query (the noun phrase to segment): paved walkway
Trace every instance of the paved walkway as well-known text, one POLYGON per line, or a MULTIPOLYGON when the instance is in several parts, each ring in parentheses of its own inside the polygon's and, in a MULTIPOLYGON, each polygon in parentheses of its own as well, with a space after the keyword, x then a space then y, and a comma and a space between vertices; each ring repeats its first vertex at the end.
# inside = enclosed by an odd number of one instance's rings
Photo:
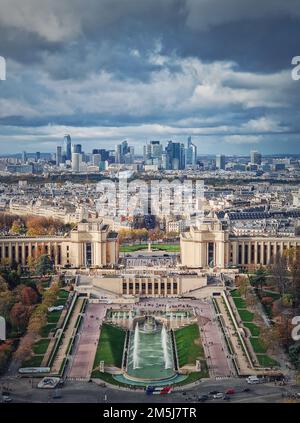
POLYGON ((239 339, 236 333, 236 330, 230 318, 228 317, 226 309, 222 297, 216 298, 218 306, 223 318, 225 326, 227 330, 227 333, 230 338, 231 343, 234 350, 236 361, 240 371, 240 374, 244 374, 247 375, 251 374, 255 375, 256 373, 251 367, 247 358, 244 354, 243 350, 239 342, 239 339))
POLYGON ((106 310, 112 306, 110 305, 100 303, 98 304, 88 304, 85 313, 84 320, 78 335, 78 339, 76 343, 75 350, 70 367, 68 378, 83 379, 89 378, 93 369, 93 365, 98 344, 100 335, 100 326, 106 314, 106 310))
POLYGON ((198 302, 198 304, 195 308, 195 311, 198 317, 198 323, 202 338, 202 341, 208 366, 209 366, 209 372, 211 377, 228 377, 232 375, 232 371, 229 362, 227 349, 223 340, 221 332, 217 322, 215 314, 211 302, 198 302))
POLYGON ((70 339, 73 334, 75 325, 83 302, 83 298, 78 298, 75 306, 73 310, 72 315, 69 321, 67 329, 65 330, 61 345, 59 348, 51 370, 51 372, 55 374, 59 372, 64 359, 66 355, 69 344, 70 339))

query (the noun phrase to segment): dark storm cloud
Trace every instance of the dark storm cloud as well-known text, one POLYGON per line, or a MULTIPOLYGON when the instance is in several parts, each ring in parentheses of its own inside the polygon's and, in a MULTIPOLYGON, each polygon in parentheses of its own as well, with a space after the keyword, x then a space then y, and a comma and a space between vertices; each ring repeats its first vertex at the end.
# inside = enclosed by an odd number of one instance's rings
MULTIPOLYGON (((12 134, 24 128, 24 137, 30 128, 46 127, 44 135, 56 140, 52 130, 62 127, 71 132, 73 128, 103 127, 103 136, 116 140, 124 137, 118 128, 123 128, 133 142, 141 138, 141 128, 145 129, 145 137, 151 136, 181 138, 194 131, 196 136, 222 136, 224 145, 232 144, 234 148, 263 141, 267 134, 286 133, 285 146, 294 145, 295 137, 290 135, 299 132, 300 85, 290 79, 290 64, 292 56, 300 54, 299 47, 300 32, 298 0, 165 0, 13 0, 0 0, 0 54, 8 59, 7 64, 8 77, 4 84, 0 82, 0 135, 7 137, 6 129, 12 134), (115 128, 114 133, 107 134, 108 128, 115 128)), ((87 138, 93 140, 96 135, 84 130, 87 138)), ((265 148, 270 148, 271 143, 265 138, 265 148)), ((208 146, 215 148, 216 144, 210 140, 208 146)))

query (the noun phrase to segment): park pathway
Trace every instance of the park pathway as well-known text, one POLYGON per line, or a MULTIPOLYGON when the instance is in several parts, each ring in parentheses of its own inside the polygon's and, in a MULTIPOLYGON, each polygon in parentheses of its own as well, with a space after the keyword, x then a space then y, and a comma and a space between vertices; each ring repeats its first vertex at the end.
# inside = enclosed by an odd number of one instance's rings
POLYGON ((201 302, 195 309, 197 316, 198 323, 201 335, 206 358, 209 369, 210 376, 215 378, 222 377, 227 377, 231 376, 231 371, 227 355, 227 351, 222 339, 221 333, 217 323, 213 308, 210 302, 201 302))
POLYGON ((52 367, 50 371, 54 374, 59 374, 61 367, 61 366, 66 355, 70 340, 73 335, 74 329, 76 324, 77 318, 80 312, 83 302, 83 298, 78 298, 77 300, 70 319, 66 329, 65 329, 63 337, 52 367))
POLYGON ((107 308, 112 307, 108 305, 99 303, 100 304, 88 304, 85 314, 83 323, 81 327, 75 347, 75 351, 71 361, 68 377, 74 379, 86 379, 90 378, 93 368, 94 361, 99 340, 100 334, 100 329, 102 322, 105 317, 107 308))

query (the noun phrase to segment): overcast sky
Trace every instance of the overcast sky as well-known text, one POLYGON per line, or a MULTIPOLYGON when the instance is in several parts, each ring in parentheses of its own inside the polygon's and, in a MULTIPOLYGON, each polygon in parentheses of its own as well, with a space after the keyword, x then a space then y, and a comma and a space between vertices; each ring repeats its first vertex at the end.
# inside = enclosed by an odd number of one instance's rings
POLYGON ((300 82, 291 79, 292 57, 300 55, 300 0, 38 0, 0 0, 0 54, 7 60, 7 80, 0 82, 0 153, 26 151, 51 152, 61 143, 64 134, 69 132, 73 141, 82 143, 86 151, 99 147, 114 148, 115 144, 126 138, 141 153, 143 143, 152 139, 185 141, 190 134, 200 153, 244 154, 254 148, 264 153, 300 153, 300 82))

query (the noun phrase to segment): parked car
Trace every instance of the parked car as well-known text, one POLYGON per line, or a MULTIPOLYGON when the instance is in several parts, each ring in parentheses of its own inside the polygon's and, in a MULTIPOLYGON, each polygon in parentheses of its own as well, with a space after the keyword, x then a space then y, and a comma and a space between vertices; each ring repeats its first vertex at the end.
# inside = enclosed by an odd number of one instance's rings
POLYGON ((220 391, 215 391, 217 390, 209 392, 209 395, 213 395, 211 396, 218 394, 219 392, 220 391))
POLYGON ((222 399, 224 396, 224 394, 220 392, 218 393, 213 395, 213 398, 216 399, 222 399))
POLYGON ((223 400, 228 400, 229 401, 231 399, 229 395, 224 395, 223 398, 223 400))
POLYGON ((12 398, 10 396, 6 395, 2 395, 2 401, 3 403, 7 403, 12 402, 12 398))
POLYGON ((225 392, 226 395, 232 395, 236 393, 234 392, 236 392, 234 388, 228 388, 225 392))
POLYGON ((203 402, 208 400, 209 398, 209 396, 207 395, 202 395, 198 397, 198 401, 199 401, 203 402))
POLYGON ((247 393, 251 392, 251 389, 250 388, 246 388, 242 390, 244 391, 243 392, 247 393))
POLYGON ((246 380, 248 384, 256 384, 260 383, 260 379, 256 376, 249 376, 246 380))

